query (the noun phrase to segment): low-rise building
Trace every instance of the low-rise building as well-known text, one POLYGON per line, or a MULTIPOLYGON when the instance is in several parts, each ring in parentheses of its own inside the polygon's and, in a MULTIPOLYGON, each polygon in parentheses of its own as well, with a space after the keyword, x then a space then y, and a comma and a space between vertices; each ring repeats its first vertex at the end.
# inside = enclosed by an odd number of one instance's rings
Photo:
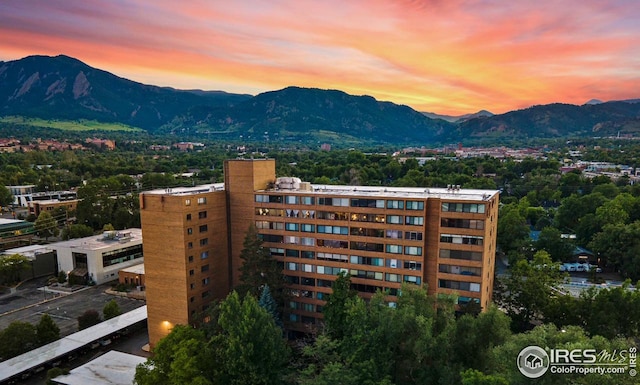
POLYGON ((47 200, 32 201, 28 202, 29 214, 35 215, 36 217, 40 215, 40 213, 44 211, 52 213, 55 209, 59 208, 63 208, 68 211, 76 210, 79 199, 65 200, 51 199, 47 200))
POLYGON ((143 289, 145 285, 145 273, 144 264, 142 263, 125 268, 119 271, 118 276, 119 283, 121 284, 139 287, 139 288, 143 289))
POLYGON ((59 270, 96 284, 100 284, 118 279, 118 271, 124 268, 143 263, 142 229, 133 228, 119 231, 107 231, 100 235, 70 240, 47 245, 57 252, 59 270))
POLYGON ((30 268, 21 272, 20 279, 23 280, 50 275, 53 276, 58 274, 58 266, 56 254, 51 248, 46 245, 32 245, 22 247, 14 248, 3 251, 0 255, 0 260, 4 257, 18 254, 27 258, 30 264, 30 268))

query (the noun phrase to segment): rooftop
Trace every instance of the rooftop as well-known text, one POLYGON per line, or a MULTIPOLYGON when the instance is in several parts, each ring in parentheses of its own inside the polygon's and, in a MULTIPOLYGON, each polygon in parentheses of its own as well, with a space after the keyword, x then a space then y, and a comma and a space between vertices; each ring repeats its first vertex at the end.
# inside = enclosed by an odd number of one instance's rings
POLYGON ((37 254, 45 253, 53 251, 46 245, 31 245, 27 246, 16 248, 6 250, 1 253, 4 255, 10 255, 19 254, 24 256, 30 259, 34 259, 37 254))
MULTIPOLYGON (((325 195, 364 196, 394 198, 416 198, 420 199, 433 198, 438 198, 454 200, 488 200, 500 192, 496 190, 466 189, 453 186, 449 188, 395 187, 373 186, 323 185, 309 185, 311 189, 307 190, 302 188, 277 188, 257 191, 271 192, 276 191, 287 193, 297 193, 325 195)), ((145 192, 145 194, 172 195, 190 195, 224 190, 224 183, 216 183, 189 187, 184 187, 168 189, 158 189, 145 192)))
MULTIPOLYGON (((25 353, 16 357, 11 358, 0 363, 0 382, 3 382, 12 376, 37 367, 87 345, 99 339, 142 321, 146 320, 147 316, 147 306, 145 305, 131 311, 102 322, 98 324, 25 353)), ((93 382, 81 382, 85 385, 93 382)))
POLYGON ((205 193, 224 190, 224 183, 217 183, 215 184, 206 184, 190 187, 180 187, 161 189, 152 190, 144 192, 144 194, 167 195, 189 195, 205 193))
POLYGON ((98 385, 105 384, 132 384, 134 377, 137 365, 146 362, 146 358, 126 353, 115 351, 109 351, 103 355, 75 369, 71 370, 69 374, 56 377, 54 382, 69 385, 78 385, 93 384, 98 385))
POLYGON ((135 265, 121 269, 120 271, 123 272, 136 274, 143 275, 145 274, 144 263, 140 263, 140 264, 135 265))
POLYGON ((323 185, 311 185, 311 191, 280 189, 275 190, 282 192, 300 192, 323 195, 328 194, 334 195, 355 196, 364 196, 394 198, 418 198, 422 199, 431 198, 439 198, 455 200, 488 200, 500 192, 495 190, 466 189, 453 187, 449 188, 434 188, 400 187, 368 186, 323 185))
POLYGON ((66 241, 58 242, 50 244, 49 246, 54 249, 61 248, 77 248, 81 250, 97 250, 110 247, 116 244, 138 243, 142 243, 142 231, 138 228, 130 228, 130 229, 105 232, 103 234, 82 238, 73 239, 66 241))

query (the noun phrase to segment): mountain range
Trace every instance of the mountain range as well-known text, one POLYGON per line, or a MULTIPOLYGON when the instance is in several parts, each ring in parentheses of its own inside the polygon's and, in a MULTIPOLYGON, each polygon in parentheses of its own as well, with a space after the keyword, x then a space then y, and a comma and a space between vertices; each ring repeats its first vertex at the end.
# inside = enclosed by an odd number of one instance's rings
POLYGON ((581 106, 557 103, 537 106, 496 115, 484 110, 476 113, 456 117, 416 111, 408 106, 379 101, 369 96, 355 96, 336 90, 290 87, 257 95, 236 94, 219 91, 184 90, 141 84, 89 66, 73 57, 62 56, 30 56, 16 61, 0 62, 0 116, 18 116, 65 120, 89 119, 104 122, 116 122, 144 129, 152 133, 172 133, 178 135, 206 135, 210 138, 268 140, 303 140, 425 144, 476 139, 599 136, 640 133, 640 100, 604 102, 593 100, 581 106))

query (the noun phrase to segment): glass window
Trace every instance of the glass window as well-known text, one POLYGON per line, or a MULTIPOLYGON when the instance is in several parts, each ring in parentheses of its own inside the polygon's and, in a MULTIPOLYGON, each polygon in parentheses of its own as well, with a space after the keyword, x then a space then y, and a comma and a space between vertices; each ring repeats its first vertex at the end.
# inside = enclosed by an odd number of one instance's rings
POLYGON ((442 212, 454 212, 475 213, 485 213, 485 204, 458 203, 454 203, 448 202, 450 203, 442 203, 441 208, 442 212))
POLYGON ((405 232, 405 239, 410 240, 423 240, 423 233, 421 232, 405 232))
POLYGON ((479 236, 456 235, 448 234, 441 234, 440 238, 440 242, 447 243, 459 244, 478 245, 483 245, 483 237, 479 236))
POLYGON ((209 256, 209 251, 203 251, 200 256, 201 259, 207 259, 209 256))
POLYGON ((447 258, 465 260, 478 261, 482 261, 482 253, 480 252, 471 251, 455 250, 441 249, 439 254, 440 258, 447 258))
POLYGON ((421 256, 422 254, 422 247, 409 246, 405 246, 404 249, 404 254, 408 255, 412 255, 421 256))
POLYGON ((268 195, 268 202, 271 203, 282 203, 283 201, 283 196, 279 195, 268 195))
POLYGON ((424 201, 406 201, 406 209, 409 210, 423 210, 424 208, 424 201))
POLYGON ((424 217, 418 216, 406 216, 405 219, 405 224, 410 225, 423 225, 424 223, 424 217))
POLYGON ((186 214, 186 219, 187 221, 191 221, 192 217, 192 214, 186 214))
POLYGON ((315 225, 311 224, 301 224, 301 226, 300 230, 303 232, 315 232, 315 225))
POLYGON ((403 278, 404 282, 416 284, 421 284, 421 277, 417 276, 408 275, 404 275, 403 278))
POLYGON ((200 246, 204 246, 208 245, 208 238, 204 238, 200 240, 200 246))
POLYGON ((191 199, 185 199, 185 206, 190 206, 191 204, 191 199))
POLYGON ((385 266, 391 268, 398 268, 399 262, 397 259, 386 259, 385 266))
POLYGON ((199 226, 199 231, 200 233, 208 231, 208 225, 203 225, 199 226))
POLYGON ((285 197, 285 202, 288 204, 299 204, 299 198, 298 196, 288 195, 286 196, 285 197))
POLYGON ((402 200, 387 200, 387 208, 390 209, 403 209, 404 207, 404 201, 402 200))
POLYGON ((404 268, 407 269, 412 270, 421 271, 422 265, 420 262, 410 261, 404 261, 404 268))
POLYGON ((198 214, 199 219, 203 219, 207 218, 207 211, 200 211, 198 214))
POLYGON ((402 239, 402 231, 398 230, 386 230, 386 238, 397 239, 402 239))
POLYGON ((298 231, 299 229, 299 224, 295 223, 285 223, 285 229, 288 231, 298 231))
POLYGON ((304 197, 301 197, 301 203, 304 205, 314 205, 315 203, 315 199, 314 197, 310 197, 306 196, 307 197, 302 196, 304 197))
POLYGON ((191 228, 187 228, 187 234, 189 235, 193 234, 193 229, 191 228))
POLYGON ((389 273, 385 273, 385 280, 389 282, 401 282, 401 275, 397 274, 389 273))
POLYGON ((209 271, 209 265, 207 264, 208 265, 203 265, 201 268, 201 272, 205 272, 209 271))
POLYGON ((197 200, 198 205, 206 204, 207 200, 206 197, 199 197, 197 200))
POLYGON ((386 245, 386 251, 387 253, 400 254, 402 253, 402 246, 400 245, 388 245, 390 244, 386 245))
POLYGON ((398 215, 387 215, 386 218, 386 222, 390 224, 402 224, 402 221, 403 217, 398 215))
POLYGON ((384 208, 384 200, 366 199, 362 199, 354 198, 352 199, 351 200, 351 207, 358 207, 379 208, 384 208))

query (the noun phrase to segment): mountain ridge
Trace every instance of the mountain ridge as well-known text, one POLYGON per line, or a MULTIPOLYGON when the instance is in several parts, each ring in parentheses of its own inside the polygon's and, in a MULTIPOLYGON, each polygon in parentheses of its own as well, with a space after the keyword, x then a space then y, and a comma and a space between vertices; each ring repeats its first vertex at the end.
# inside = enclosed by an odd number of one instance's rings
POLYGON ((14 61, 0 62, 0 114, 53 119, 84 119, 119 123, 142 128, 152 133, 203 134, 222 139, 296 140, 339 141, 343 140, 394 143, 428 144, 473 139, 515 137, 524 138, 580 136, 599 136, 615 134, 640 135, 640 99, 602 102, 593 99, 581 106, 564 103, 540 105, 495 115, 485 110, 459 116, 451 116, 417 111, 408 106, 379 100, 367 95, 351 95, 342 91, 292 86, 255 95, 228 93, 224 91, 182 90, 139 83, 90 66, 75 58, 64 55, 54 56, 35 55, 14 61))

